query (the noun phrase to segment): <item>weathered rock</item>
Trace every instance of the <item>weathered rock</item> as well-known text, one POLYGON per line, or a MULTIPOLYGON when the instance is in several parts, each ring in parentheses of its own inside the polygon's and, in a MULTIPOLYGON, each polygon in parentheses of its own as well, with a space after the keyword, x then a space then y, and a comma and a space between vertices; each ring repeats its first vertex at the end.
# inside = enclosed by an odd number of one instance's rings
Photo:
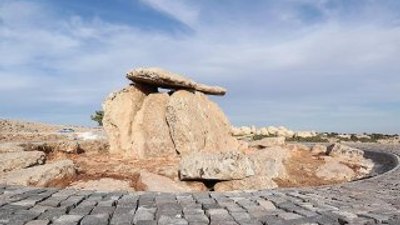
POLYGON ((113 93, 107 98, 103 105, 104 114, 103 125, 108 137, 110 145, 110 153, 115 154, 119 154, 132 156, 133 154, 132 143, 133 121, 136 115, 141 108, 145 98, 149 94, 156 91, 156 90, 140 85, 132 85, 122 90, 114 93, 113 93))
POLYGON ((80 150, 86 153, 93 153, 104 152, 108 152, 110 147, 107 140, 102 139, 99 139, 95 140, 82 140, 78 141, 79 147, 80 150))
POLYGON ((114 178, 102 178, 98 180, 79 181, 72 183, 69 187, 69 188, 85 190, 105 191, 109 192, 110 191, 134 191, 136 190, 132 187, 131 186, 130 181, 113 179, 114 178))
POLYGON ((336 160, 327 158, 325 158, 325 163, 317 169, 316 174, 316 176, 326 180, 335 180, 339 181, 344 180, 349 181, 353 179, 356 175, 354 171, 352 169, 336 160))
POLYGON ((74 177, 76 174, 76 170, 73 161, 69 160, 61 160, 50 164, 42 165, 29 168, 11 171, 0 178, 0 183, 10 185, 22 185, 29 186, 27 185, 38 186, 42 186, 44 187, 55 181, 59 181, 74 177))
POLYGON ((58 142, 50 144, 52 147, 53 145, 53 151, 63 152, 66 153, 71 154, 75 154, 83 152, 80 148, 80 146, 77 141, 60 141, 62 142, 58 142))
POLYGON ((274 178, 280 177, 281 178, 287 178, 287 172, 284 163, 290 156, 290 154, 288 150, 284 148, 276 146, 276 147, 267 148, 253 152, 254 153, 247 154, 252 163, 255 174, 259 176, 274 178))
POLYGON ((285 137, 266 137, 268 138, 263 138, 263 139, 251 142, 249 143, 250 147, 262 148, 276 146, 280 146, 285 144, 285 137))
POLYGON ((192 152, 205 151, 213 152, 220 151, 220 152, 237 150, 239 146, 238 142, 231 134, 231 125, 220 108, 203 94, 199 92, 192 93, 184 90, 180 90, 171 95, 168 103, 166 116, 170 131, 176 150, 181 154, 187 154, 192 152))
POLYGON ((325 154, 327 151, 327 147, 325 145, 318 144, 314 145, 311 149, 311 153, 316 154, 325 154))
POLYGON ((246 141, 239 140, 238 142, 239 146, 238 145, 238 150, 244 152, 248 150, 249 150, 249 143, 246 141))
POLYGON ((127 78, 137 83, 142 83, 158 87, 174 89, 181 89, 194 90, 202 92, 206 94, 217 95, 223 95, 226 93, 226 89, 216 86, 210 86, 203 84, 198 83, 185 77, 181 75, 175 74, 165 70, 158 68, 140 68, 129 71, 127 74, 127 78))
POLYGON ((15 152, 24 151, 24 148, 18 143, 1 143, 0 146, 0 153, 15 152))
POLYGON ((165 93, 154 93, 149 95, 145 98, 141 108, 136 115, 132 125, 132 132, 131 136, 132 140, 132 149, 139 158, 158 157, 176 155, 175 145, 171 137, 166 118, 166 113, 169 96, 165 93))
POLYGON ((242 179, 255 174, 251 160, 246 156, 238 152, 212 153, 208 153, 204 152, 198 153, 194 153, 190 154, 183 157, 180 162, 179 168, 180 180, 196 180, 200 179, 215 180, 225 180, 242 179))
POLYGON ((204 183, 199 181, 180 181, 178 182, 186 185, 189 187, 190 187, 191 191, 201 192, 208 191, 208 189, 204 183))
POLYGON ((43 152, 35 151, 28 152, 24 151, 18 151, 14 152, 4 153, 0 154, 0 173, 2 173, 14 170, 21 169, 37 165, 43 164, 45 160, 45 155, 43 152))
POLYGON ((295 132, 294 136, 297 137, 304 138, 308 138, 316 136, 318 134, 314 131, 297 131, 299 132, 295 132))
POLYGON ((298 144, 287 144, 286 147, 288 149, 291 151, 310 151, 310 147, 307 146, 307 145, 296 143, 298 144))
POLYGON ((187 192, 191 191, 191 188, 184 183, 178 182, 172 180, 167 177, 162 176, 145 171, 141 171, 137 185, 137 187, 138 187, 145 190, 146 191, 163 192, 187 192))
POLYGON ((225 191, 229 191, 250 190, 255 190, 268 189, 277 188, 278 186, 270 177, 262 176, 253 176, 240 180, 235 180, 219 182, 214 186, 214 190, 220 192, 225 191))
POLYGON ((327 154, 330 156, 335 157, 348 159, 353 160, 363 159, 364 152, 362 150, 354 148, 344 145, 335 143, 327 147, 327 154))

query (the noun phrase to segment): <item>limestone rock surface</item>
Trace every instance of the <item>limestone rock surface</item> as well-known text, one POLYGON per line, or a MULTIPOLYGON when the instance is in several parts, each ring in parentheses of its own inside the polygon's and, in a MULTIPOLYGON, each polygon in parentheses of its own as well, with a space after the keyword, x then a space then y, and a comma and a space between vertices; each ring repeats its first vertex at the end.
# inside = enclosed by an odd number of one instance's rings
POLYGON ((128 191, 132 192, 136 190, 131 186, 129 181, 123 180, 119 180, 111 178, 102 178, 98 180, 78 181, 75 182, 70 185, 70 188, 84 190, 106 191, 108 192, 113 191, 128 191))
POLYGON ((214 190, 219 192, 226 191, 248 190, 253 190, 270 189, 277 188, 278 186, 270 177, 262 176, 252 176, 247 178, 239 180, 234 180, 219 182, 214 186, 214 190))
POLYGON ((136 115, 141 108, 146 96, 154 90, 146 87, 136 85, 132 85, 117 92, 112 93, 106 100, 103 105, 104 115, 103 122, 103 126, 107 134, 110 146, 110 153, 114 154, 133 155, 132 151, 133 121, 136 115))
POLYGON ((147 171, 141 171, 140 174, 137 186, 141 187, 142 188, 146 191, 163 192, 187 192, 191 191, 191 188, 185 184, 178 181, 174 181, 167 177, 151 173, 147 171))
POLYGON ((108 136, 111 154, 118 154, 131 157, 142 158, 161 157, 170 156, 177 157, 179 153, 183 155, 191 152, 206 151, 230 151, 239 149, 239 142, 231 135, 230 130, 231 125, 221 109, 201 92, 191 92, 184 90, 177 91, 171 94, 155 92, 150 88, 133 85, 111 95, 106 100, 103 106, 105 113, 103 121, 104 128, 108 136))
POLYGON ((29 151, 31 152, 23 151, 18 151, 14 152, 4 153, 0 154, 0 173, 8 172, 9 171, 21 169, 37 165, 43 164, 45 161, 46 156, 43 152, 35 151, 29 151))
POLYGON ((150 85, 164 88, 181 89, 194 90, 202 92, 206 94, 217 95, 223 95, 226 93, 226 89, 216 86, 210 86, 203 84, 198 83, 192 80, 181 75, 176 74, 159 68, 139 68, 129 71, 127 74, 127 78, 137 83, 144 83, 150 85))
POLYGON ((222 152, 216 153, 196 152, 185 156, 181 159, 179 167, 180 180, 228 180, 243 179, 247 177, 255 175, 252 162, 247 156, 241 153, 237 152, 222 152))
POLYGON ((228 120, 220 108, 215 103, 211 101, 203 94, 199 92, 192 93, 184 90, 181 90, 174 93, 170 97, 167 108, 166 117, 169 127, 171 136, 175 145, 176 150, 182 155, 193 152, 203 151, 214 152, 218 151, 220 152, 237 150, 239 147, 239 143, 231 134, 231 126, 228 120))
POLYGON ((139 158, 157 157, 164 156, 172 156, 176 154, 174 142, 171 137, 169 128, 167 123, 166 116, 167 105, 169 100, 169 95, 166 93, 152 93, 145 98, 141 108, 132 122, 132 130, 131 135, 132 145, 132 149, 139 158))
POLYGON ((327 147, 327 154, 330 156, 335 157, 348 159, 352 160, 363 159, 364 152, 362 150, 354 148, 344 145, 335 143, 327 147))
POLYGON ((290 156, 290 152, 286 149, 279 146, 275 146, 277 147, 272 147, 259 150, 252 153, 248 154, 248 156, 251 161, 256 175, 265 177, 276 178, 278 177, 283 178, 287 177, 287 172, 284 163, 290 156))
POLYGON ((325 154, 327 151, 327 147, 325 145, 318 144, 314 145, 311 149, 311 153, 316 154, 325 154))
POLYGON ((285 144, 285 137, 267 137, 260 140, 257 140, 250 143, 250 146, 253 147, 262 148, 274 146, 281 146, 285 144))
POLYGON ((44 187, 50 184, 51 182, 58 181, 70 178, 76 175, 76 169, 72 160, 61 160, 52 163, 33 167, 29 168, 11 171, 0 178, 0 183, 9 185, 40 186, 44 187))
POLYGON ((11 143, 1 143, 0 146, 0 153, 15 152, 24 151, 24 148, 23 147, 18 144, 20 143, 15 143, 9 142, 11 143))
POLYGON ((352 169, 336 160, 332 159, 325 158, 325 163, 317 169, 316 174, 316 176, 326 180, 344 180, 349 181, 353 179, 356 175, 354 171, 352 169))

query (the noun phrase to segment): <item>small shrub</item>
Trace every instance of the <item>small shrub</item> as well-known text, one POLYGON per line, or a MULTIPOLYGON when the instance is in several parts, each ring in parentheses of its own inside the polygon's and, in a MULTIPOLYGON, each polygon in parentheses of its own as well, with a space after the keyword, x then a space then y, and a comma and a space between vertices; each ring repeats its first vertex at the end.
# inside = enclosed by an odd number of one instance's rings
POLYGON ((308 137, 297 137, 289 138, 285 139, 288 141, 301 142, 328 142, 328 139, 325 138, 320 136, 321 135, 316 135, 318 136, 308 137))
POLYGON ((104 111, 100 110, 99 111, 95 111, 95 112, 92 116, 91 114, 91 119, 96 122, 97 122, 99 126, 103 126, 103 123, 104 111))

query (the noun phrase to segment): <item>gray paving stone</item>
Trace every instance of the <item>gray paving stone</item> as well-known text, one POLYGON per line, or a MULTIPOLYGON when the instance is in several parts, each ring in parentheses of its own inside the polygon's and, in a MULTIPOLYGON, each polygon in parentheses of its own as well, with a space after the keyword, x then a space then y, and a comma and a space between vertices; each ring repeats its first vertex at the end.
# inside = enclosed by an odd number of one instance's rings
POLYGON ((135 224, 139 222, 140 221, 151 221, 155 220, 155 218, 156 208, 153 208, 139 207, 137 210, 133 220, 135 224))
POLYGON ((209 223, 209 219, 206 215, 202 214, 191 214, 187 215, 184 215, 184 217, 189 223, 192 222, 196 222, 207 223, 207 224, 209 223))
POLYGON ((84 216, 80 223, 80 225, 106 225, 108 224, 109 216, 108 214, 97 214, 95 215, 90 215, 84 216))
POLYGON ((82 218, 82 216, 76 215, 63 215, 58 218, 54 220, 52 224, 59 225, 75 225, 79 224, 79 222, 82 218))
POLYGON ((182 218, 171 217, 169 216, 161 215, 159 219, 158 220, 158 225, 188 225, 188 221, 182 218))
POLYGON ((133 224, 137 225, 157 225, 157 222, 154 220, 138 220, 140 221, 135 221, 137 222, 133 224))
POLYGON ((286 212, 287 213, 282 213, 278 214, 278 217, 283 219, 286 220, 292 220, 301 218, 303 217, 298 214, 286 212))
POLYGON ((115 207, 107 206, 97 206, 95 207, 94 207, 90 214, 92 215, 99 214, 107 214, 111 216, 114 212, 115 211, 115 207))
POLYGON ((68 210, 64 207, 60 207, 60 208, 49 209, 43 213, 38 217, 40 220, 47 219, 52 221, 63 215, 66 215, 67 211, 68 210))
POLYGON ((90 214, 94 208, 94 206, 78 206, 78 207, 71 209, 68 214, 73 215, 78 215, 85 216, 90 214))
POLYGON ((33 220, 31 221, 30 221, 24 225, 47 225, 51 222, 48 220, 33 220))

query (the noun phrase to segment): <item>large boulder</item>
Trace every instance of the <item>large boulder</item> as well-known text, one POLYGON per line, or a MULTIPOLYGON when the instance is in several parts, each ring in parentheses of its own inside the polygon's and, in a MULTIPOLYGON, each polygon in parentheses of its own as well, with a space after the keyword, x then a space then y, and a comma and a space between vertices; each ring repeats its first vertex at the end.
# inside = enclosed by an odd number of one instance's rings
POLYGON ((172 89, 181 89, 194 90, 202 92, 207 94, 218 95, 223 95, 226 93, 226 89, 216 86, 210 86, 203 84, 198 83, 181 75, 175 74, 160 68, 139 68, 129 71, 127 74, 127 78, 137 83, 142 83, 147 84, 153 86, 172 89))
POLYGON ((12 152, 0 154, 0 174, 6 172, 14 170, 21 169, 37 165, 43 164, 46 158, 44 153, 39 151, 33 151, 29 152, 23 151, 15 151, 17 152, 12 152))
POLYGON ((142 106, 132 122, 132 132, 131 136, 132 140, 132 149, 139 158, 170 156, 176 155, 175 145, 171 137, 166 118, 166 113, 169 96, 167 93, 152 93, 145 98, 142 106))
POLYGON ((277 188, 278 186, 270 177, 266 176, 253 176, 240 180, 234 180, 219 182, 214 186, 214 190, 219 192, 228 191, 250 190, 255 190, 270 189, 277 188))
POLYGON ((239 149, 239 142, 231 134, 231 126, 221 109, 201 92, 190 92, 185 90, 181 90, 171 93, 159 93, 156 89, 136 85, 132 85, 107 97, 103 106, 105 113, 103 121, 104 128, 108 135, 110 146, 110 153, 139 158, 164 157, 171 156, 176 157, 180 154, 186 154, 191 152, 204 151, 230 151, 239 149))
POLYGON ((184 90, 174 92, 168 102, 166 117, 170 132, 177 151, 181 154, 185 154, 193 152, 203 151, 216 152, 230 151, 237 150, 239 146, 238 142, 231 134, 231 125, 221 109, 213 102, 208 99, 205 95, 199 92, 192 93, 184 90))
POLYGON ((170 178, 156 174, 151 173, 147 171, 141 171, 139 177, 138 184, 137 182, 137 187, 144 190, 144 191, 165 192, 188 192, 192 191, 191 187, 190 187, 184 183, 177 181, 171 180, 170 178))
POLYGON ((94 180, 90 180, 84 181, 82 180, 74 182, 70 185, 69 184, 69 188, 84 190, 102 191, 107 192, 125 191, 134 192, 135 190, 131 185, 131 181, 125 180, 121 180, 110 178, 100 178, 102 179, 94 180))
POLYGON ((60 160, 52 163, 33 167, 24 169, 16 170, 10 172, 0 177, 0 183, 8 185, 19 185, 30 186, 28 185, 45 187, 54 182, 62 182, 71 178, 76 175, 76 169, 72 160, 60 160))
POLYGON ((157 91, 151 88, 140 85, 131 85, 117 92, 112 93, 105 101, 103 105, 104 115, 103 122, 103 126, 107 134, 110 145, 110 153, 114 154, 133 155, 132 143, 133 133, 133 121, 137 113, 142 107, 145 98, 148 94, 157 91))
POLYGON ((356 160, 363 159, 364 151, 344 145, 335 143, 327 147, 327 155, 334 157, 347 159, 350 160, 356 160))
POLYGON ((253 164, 249 158, 245 155, 238 152, 226 152, 224 153, 220 152, 218 153, 194 152, 183 157, 180 162, 179 171, 180 179, 185 180, 227 180, 242 179, 251 176, 255 175, 253 164))
POLYGON ((325 158, 325 163, 318 168, 316 172, 316 176, 325 180, 344 181, 349 181, 353 179, 356 175, 354 171, 352 169, 336 160, 335 159, 325 158))
POLYGON ((254 171, 257 176, 261 176, 273 178, 286 178, 288 175, 284 164, 286 160, 288 160, 290 156, 290 153, 287 149, 277 146, 263 149, 247 154, 252 163, 254 171))

